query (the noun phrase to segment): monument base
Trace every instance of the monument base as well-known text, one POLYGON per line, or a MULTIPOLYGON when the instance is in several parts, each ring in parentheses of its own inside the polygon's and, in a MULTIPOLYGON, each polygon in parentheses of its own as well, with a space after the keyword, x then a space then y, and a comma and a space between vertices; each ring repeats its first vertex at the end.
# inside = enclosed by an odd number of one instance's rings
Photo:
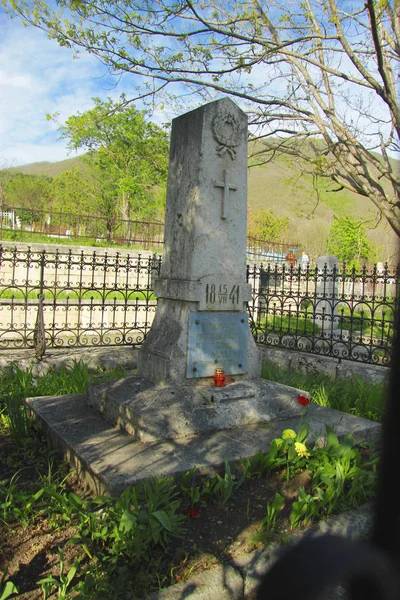
POLYGON ((381 438, 381 424, 310 403, 295 417, 272 420, 268 424, 258 423, 237 428, 148 443, 135 440, 124 431, 112 426, 96 411, 89 407, 83 394, 41 397, 26 399, 30 414, 44 430, 51 441, 76 471, 81 481, 96 494, 118 496, 129 486, 153 477, 169 477, 178 478, 194 467, 204 475, 223 474, 226 460, 233 468, 241 458, 251 458, 259 451, 266 452, 274 438, 282 436, 282 431, 288 428, 298 431, 301 423, 307 422, 309 426, 309 443, 313 444, 317 438, 325 439, 327 425, 334 430, 339 439, 350 433, 356 442, 367 441, 379 442, 381 438))
POLYGON ((155 385, 147 379, 135 375, 124 379, 88 386, 88 404, 113 425, 125 430, 133 439, 146 443, 179 438, 221 430, 227 430, 239 427, 297 416, 302 413, 303 407, 298 401, 298 395, 309 397, 308 393, 295 388, 264 380, 236 380, 217 388, 209 378, 193 382, 187 380, 180 385, 155 385))

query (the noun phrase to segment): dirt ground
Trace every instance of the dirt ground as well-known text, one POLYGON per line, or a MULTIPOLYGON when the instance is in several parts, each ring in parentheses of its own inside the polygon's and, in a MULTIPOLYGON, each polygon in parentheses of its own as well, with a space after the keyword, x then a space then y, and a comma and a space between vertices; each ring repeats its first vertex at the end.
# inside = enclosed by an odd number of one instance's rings
MULTIPOLYGON (((173 584, 218 562, 229 560, 232 556, 249 552, 264 544, 260 539, 260 522, 265 516, 266 503, 273 499, 277 490, 287 499, 282 515, 279 531, 282 536, 290 527, 285 515, 289 515, 291 502, 296 497, 298 486, 307 482, 307 474, 302 474, 299 479, 285 484, 279 474, 266 479, 247 479, 242 487, 235 491, 231 499, 224 504, 211 503, 195 512, 189 511, 184 537, 175 540, 164 563, 170 565, 163 579, 163 585, 173 584)), ((67 523, 62 523, 54 531, 54 524, 39 515, 32 523, 25 527, 18 521, 8 525, 2 520, 0 511, 0 580, 3 573, 7 572, 7 579, 11 579, 18 589, 20 600, 35 600, 43 597, 41 589, 37 584, 37 580, 50 575, 59 576, 59 548, 63 548, 66 572, 78 557, 82 557, 82 565, 89 560, 80 546, 66 545, 76 530, 67 523)), ((6 481, 17 470, 15 465, 21 458, 21 449, 14 445, 10 437, 2 437, 0 441, 0 456, 4 457, 0 464, 0 481, 6 481)), ((19 474, 18 485, 25 490, 36 477, 35 469, 29 467, 29 462, 37 464, 36 450, 26 448, 24 454, 26 467, 19 474)), ((69 489, 80 496, 86 495, 76 478, 70 475, 67 480, 69 489)), ((55 589, 49 597, 57 597, 55 589)))

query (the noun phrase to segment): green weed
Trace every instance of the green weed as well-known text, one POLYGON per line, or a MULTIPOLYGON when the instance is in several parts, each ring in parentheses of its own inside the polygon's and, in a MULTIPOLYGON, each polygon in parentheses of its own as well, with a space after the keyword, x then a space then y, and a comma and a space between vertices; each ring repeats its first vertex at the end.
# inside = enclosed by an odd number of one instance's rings
MULTIPOLYGON (((156 478, 128 488, 120 497, 81 498, 68 489, 66 471, 51 453, 44 439, 35 438, 30 429, 4 462, 16 471, 9 480, 0 482, 0 519, 13 528, 18 521, 23 526, 38 522, 39 518, 45 518, 50 531, 66 524, 75 531, 68 543, 80 546, 83 556, 67 570, 61 552, 59 574, 38 580, 44 598, 51 595, 61 598, 77 593, 82 600, 136 597, 158 584, 176 566, 167 557, 173 540, 184 535, 187 521, 186 509, 214 503, 226 504, 249 477, 260 479, 272 473, 279 473, 288 480, 305 470, 309 471, 309 483, 300 490, 289 517, 292 528, 301 527, 315 519, 322 518, 350 506, 356 506, 370 498, 374 490, 377 459, 372 453, 366 461, 365 448, 355 446, 350 435, 339 441, 335 433, 327 427, 325 445, 318 441, 311 448, 308 444, 308 425, 304 422, 298 431, 286 430, 271 443, 267 452, 260 451, 252 458, 241 459, 234 469, 225 458, 225 472, 208 478, 198 475, 195 467, 183 475, 179 485, 167 478, 156 478), (25 487, 20 484, 28 468, 33 475, 25 487), (23 472, 18 467, 22 459, 29 467, 23 472)), ((1 375, 0 408, 2 418, 11 423, 9 399, 12 395, 16 407, 22 406, 26 396, 67 394, 84 392, 90 380, 106 377, 106 373, 89 374, 86 365, 74 363, 68 367, 35 377, 30 370, 24 371, 14 364, 1 375)), ((368 412, 378 415, 380 404, 378 389, 371 395, 371 388, 356 378, 344 388, 344 382, 314 376, 309 389, 310 376, 290 372, 290 385, 309 390, 314 401, 318 398, 328 405, 337 394, 348 403, 350 410, 368 412)), ((284 501, 278 493, 267 506, 261 529, 266 541, 277 530, 284 501)), ((0 594, 12 589, 10 585, 3 589, 0 583, 0 594)))
MULTIPOLYGON (((309 473, 310 483, 305 487, 299 487, 298 499, 292 504, 289 520, 292 529, 294 529, 348 508, 357 506, 371 498, 375 490, 378 456, 373 452, 368 460, 363 459, 363 447, 355 446, 351 435, 346 435, 341 442, 334 431, 326 424, 326 437, 324 445, 318 439, 312 447, 307 446, 308 426, 303 424, 297 433, 292 430, 284 430, 281 437, 275 440, 272 452, 271 471, 280 470, 285 466, 285 477, 290 479, 295 474, 305 470, 309 473)), ((266 538, 277 527, 277 516, 285 501, 277 495, 274 501, 266 506, 266 515, 262 523, 261 539, 266 538)))
POLYGON ((64 567, 65 563, 62 549, 59 549, 59 566, 60 572, 59 577, 48 576, 39 580, 37 584, 41 586, 43 595, 43 600, 47 600, 53 589, 55 587, 57 591, 57 598, 60 600, 65 600, 67 597, 67 593, 77 573, 80 562, 79 558, 70 569, 66 573, 64 567))
POLYGON ((283 506, 285 501, 283 497, 277 492, 274 499, 272 503, 268 503, 266 509, 266 516, 261 522, 261 526, 268 534, 274 531, 276 527, 277 520, 279 513, 283 506))
POLYGON ((15 594, 18 594, 18 590, 13 582, 9 580, 10 581, 5 581, 3 576, 0 582, 0 600, 6 600, 15 594))

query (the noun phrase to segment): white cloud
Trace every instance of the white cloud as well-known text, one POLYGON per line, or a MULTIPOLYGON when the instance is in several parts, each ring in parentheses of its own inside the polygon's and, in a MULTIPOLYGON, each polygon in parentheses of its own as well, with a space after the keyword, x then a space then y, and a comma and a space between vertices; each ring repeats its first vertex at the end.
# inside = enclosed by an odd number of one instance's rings
POLYGON ((11 20, 0 7, 0 156, 2 163, 18 165, 44 160, 51 161, 61 160, 69 156, 63 140, 59 140, 56 123, 46 120, 46 114, 59 113, 61 122, 71 115, 92 107, 92 96, 104 97, 117 94, 112 87, 113 82, 97 59, 83 52, 80 59, 74 60, 72 51, 66 48, 62 48, 53 40, 47 39, 46 34, 38 29, 24 26, 16 19, 11 20))
MULTIPOLYGON (((18 19, 11 19, 0 6, 0 164, 10 164, 19 165, 43 160, 56 161, 69 157, 64 141, 59 139, 57 124, 46 119, 46 114, 59 114, 58 120, 62 124, 70 115, 92 108, 92 96, 117 98, 122 91, 134 93, 136 78, 131 74, 127 74, 117 81, 109 76, 104 66, 94 57, 83 51, 79 59, 74 60, 72 50, 59 46, 55 40, 49 40, 44 32, 34 27, 24 27, 18 19)), ((152 119, 161 124, 199 105, 200 97, 192 95, 192 91, 179 83, 172 87, 180 100, 175 106, 166 106, 161 110, 156 106, 152 119)), ((270 74, 263 65, 255 68, 250 77, 254 86, 271 86, 271 92, 277 93, 282 82, 275 80, 270 81, 270 74)), ((380 105, 375 103, 373 115, 378 116, 380 105)), ((203 101, 212 100, 212 93, 209 98, 205 96, 203 101)), ((370 127, 364 127, 369 134, 370 127)))

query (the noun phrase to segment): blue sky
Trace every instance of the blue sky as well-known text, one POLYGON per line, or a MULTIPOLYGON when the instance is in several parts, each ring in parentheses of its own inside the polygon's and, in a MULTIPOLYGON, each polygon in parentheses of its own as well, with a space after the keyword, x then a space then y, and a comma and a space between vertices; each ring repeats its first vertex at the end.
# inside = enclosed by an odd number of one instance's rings
MULTIPOLYGON (((44 32, 34 27, 24 27, 19 19, 11 19, 0 5, 0 168, 42 161, 57 161, 77 155, 68 152, 64 141, 59 139, 57 124, 46 119, 46 114, 60 113, 58 119, 61 124, 70 116, 79 112, 83 112, 93 106, 92 97, 97 96, 105 100, 108 96, 116 100, 123 91, 129 97, 136 82, 132 73, 117 79, 110 77, 105 68, 96 58, 82 51, 79 59, 74 59, 72 50, 60 47, 55 40, 49 40, 44 32)), ((187 90, 180 89, 183 104, 188 111, 196 105, 189 106, 194 99, 187 96, 187 90)), ((176 116, 170 110, 167 115, 159 113, 154 116, 160 124, 176 116)), ((265 71, 258 74, 265 80, 265 71)), ((257 71, 252 75, 257 82, 257 71)))
POLYGON ((86 53, 82 53, 79 59, 74 59, 72 50, 60 47, 54 40, 48 40, 45 33, 35 27, 24 27, 19 19, 10 19, 0 5, 0 167, 14 166, 41 161, 59 161, 77 154, 68 154, 64 141, 59 139, 56 123, 46 120, 46 114, 59 113, 59 121, 64 122, 70 115, 82 112, 92 107, 92 97, 97 96, 104 99, 109 96, 115 98, 127 89, 124 80, 116 86, 116 81, 111 78, 98 60, 86 53))

